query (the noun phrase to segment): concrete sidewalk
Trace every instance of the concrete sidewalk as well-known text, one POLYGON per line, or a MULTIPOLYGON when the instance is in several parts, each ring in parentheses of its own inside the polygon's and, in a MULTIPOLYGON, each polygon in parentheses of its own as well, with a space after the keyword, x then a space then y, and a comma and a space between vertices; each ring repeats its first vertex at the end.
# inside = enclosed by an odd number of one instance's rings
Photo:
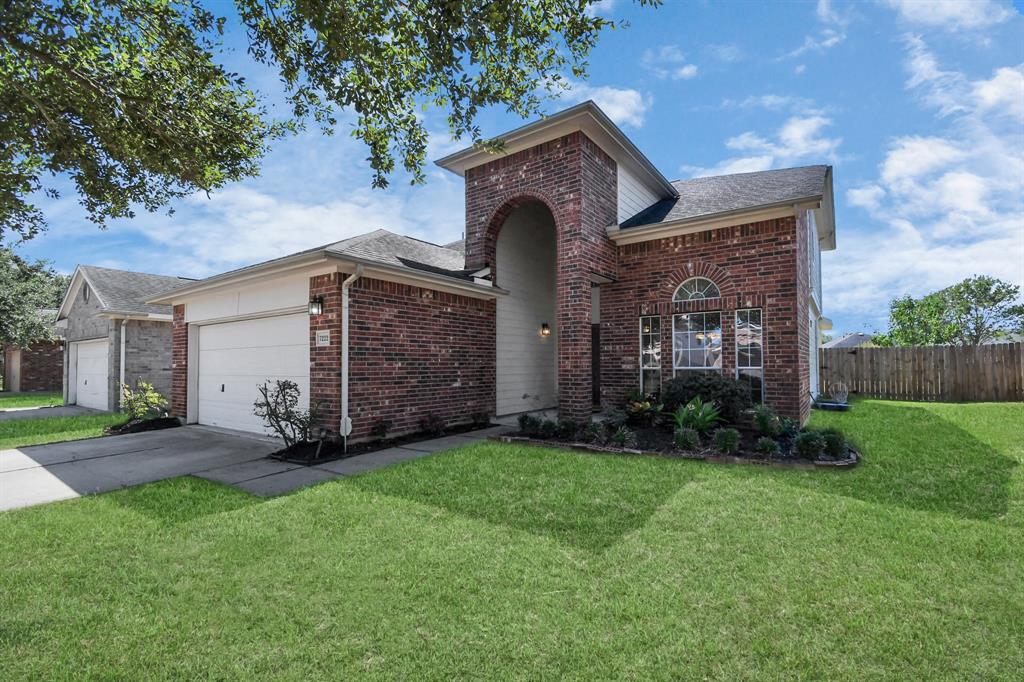
POLYGON ((63 417, 99 414, 104 414, 104 412, 75 405, 67 406, 41 407, 7 408, 0 411, 0 422, 24 419, 38 419, 52 417, 63 417))

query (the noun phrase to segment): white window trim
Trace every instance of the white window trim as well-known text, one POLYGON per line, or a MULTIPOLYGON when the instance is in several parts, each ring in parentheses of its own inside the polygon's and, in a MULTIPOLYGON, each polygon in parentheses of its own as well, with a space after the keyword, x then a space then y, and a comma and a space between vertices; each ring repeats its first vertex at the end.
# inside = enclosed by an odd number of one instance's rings
POLYGON ((644 335, 643 328, 644 319, 658 319, 658 337, 659 344, 662 340, 661 321, 661 315, 641 315, 638 322, 639 356, 639 361, 638 382, 641 392, 648 393, 644 384, 643 377, 645 371, 655 370, 659 371, 659 380, 658 390, 660 391, 663 382, 662 369, 662 361, 661 354, 663 349, 659 348, 658 366, 652 367, 644 366, 643 339, 644 335))
POLYGON ((705 300, 717 298, 721 298, 721 291, 717 283, 709 278, 700 276, 696 276, 688 278, 678 285, 673 294, 672 299, 673 303, 683 302, 695 300, 705 300), (682 288, 694 280, 703 280, 707 282, 714 288, 715 296, 706 296, 702 295, 698 297, 678 298, 679 293, 682 288))
POLYGON ((698 371, 702 372, 713 371, 721 373, 723 370, 722 366, 716 367, 677 367, 675 360, 675 337, 676 333, 675 324, 675 318, 687 315, 702 315, 719 314, 719 333, 723 335, 724 342, 724 328, 722 325, 723 316, 725 315, 724 311, 718 310, 712 310, 710 311, 699 311, 683 313, 677 313, 672 315, 672 347, 671 345, 673 377, 677 376, 679 372, 694 371, 698 371))
POLYGON ((738 381, 740 377, 740 370, 747 369, 759 369, 761 372, 761 397, 760 401, 763 405, 765 398, 766 383, 764 366, 765 350, 765 316, 763 308, 742 308, 734 311, 734 342, 736 358, 735 359, 735 377, 738 381), (740 312, 756 310, 760 312, 761 322, 760 326, 761 358, 761 366, 740 366, 739 341, 737 334, 740 312))

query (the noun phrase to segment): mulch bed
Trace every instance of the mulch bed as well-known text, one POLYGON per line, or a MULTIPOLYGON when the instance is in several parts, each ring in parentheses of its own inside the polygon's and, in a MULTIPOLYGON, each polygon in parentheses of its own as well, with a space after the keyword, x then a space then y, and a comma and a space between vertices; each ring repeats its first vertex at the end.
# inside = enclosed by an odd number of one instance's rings
POLYGON ((175 417, 165 417, 161 418, 138 420, 133 420, 121 425, 105 427, 104 432, 107 435, 119 435, 144 432, 171 428, 180 427, 181 423, 179 419, 175 417))
POLYGON ((347 453, 343 449, 342 440, 329 440, 299 443, 291 447, 271 453, 268 458, 301 465, 312 466, 403 445, 455 435, 497 426, 497 424, 464 424, 450 427, 439 433, 417 432, 394 437, 349 444, 347 453))
POLYGON ((530 437, 515 433, 492 436, 490 440, 509 443, 547 447, 559 447, 602 454, 616 454, 639 455, 704 460, 712 463, 757 465, 781 468, 811 469, 822 468, 850 468, 859 463, 863 457, 856 450, 848 449, 846 457, 837 459, 809 460, 782 454, 768 458, 754 449, 754 444, 759 436, 754 430, 740 428, 741 444, 739 452, 735 455, 723 455, 712 447, 705 446, 693 451, 685 451, 675 448, 671 434, 664 429, 655 427, 639 427, 632 429, 637 436, 637 448, 625 448, 613 445, 601 445, 554 438, 550 439, 530 437))

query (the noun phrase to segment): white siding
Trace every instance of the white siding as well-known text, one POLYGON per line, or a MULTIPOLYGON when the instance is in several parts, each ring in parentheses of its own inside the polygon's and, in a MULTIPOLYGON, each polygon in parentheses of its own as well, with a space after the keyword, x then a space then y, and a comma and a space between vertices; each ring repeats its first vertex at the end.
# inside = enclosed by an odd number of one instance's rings
POLYGON ((618 168, 618 201, 617 218, 620 223, 659 201, 661 197, 654 191, 645 185, 633 174, 620 164, 618 168))
POLYGON ((497 352, 497 413, 501 415, 552 407, 557 404, 556 351, 557 339, 555 290, 556 260, 555 229, 546 208, 529 205, 513 211, 499 232, 496 250, 496 266, 499 286, 508 290, 510 294, 497 300, 496 336, 497 352), (551 326, 551 335, 543 338, 538 331, 545 322, 551 326))
POLYGON ((285 309, 298 306, 304 306, 308 303, 309 291, 309 275, 304 273, 275 278, 221 292, 198 296, 194 299, 190 299, 186 305, 186 322, 194 322, 254 314, 285 309))

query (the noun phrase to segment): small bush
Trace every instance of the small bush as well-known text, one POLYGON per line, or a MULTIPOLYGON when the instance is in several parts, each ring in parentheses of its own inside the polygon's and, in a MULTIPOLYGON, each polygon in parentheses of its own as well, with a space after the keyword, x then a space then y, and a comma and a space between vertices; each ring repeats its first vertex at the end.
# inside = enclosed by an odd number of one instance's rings
POLYGON ((538 417, 528 414, 521 414, 517 419, 520 433, 525 436, 530 437, 535 437, 539 435, 541 421, 538 417))
POLYGON ((756 451, 768 457, 777 456, 780 452, 780 445, 773 439, 766 436, 761 436, 756 443, 756 451))
POLYGON ((627 424, 628 416, 624 410, 614 409, 606 412, 605 415, 604 423, 613 431, 627 424))
POLYGON ((847 453, 847 442, 842 433, 834 430, 830 430, 822 432, 824 454, 834 459, 844 458, 847 453))
POLYGON ((575 422, 568 420, 561 420, 557 422, 556 433, 556 437, 562 440, 571 440, 575 439, 577 434, 580 430, 580 425, 575 422))
POLYGON ((791 418, 782 418, 779 422, 778 436, 785 438, 795 438, 800 431, 800 426, 798 421, 791 418))
POLYGON ((127 384, 121 385, 122 395, 121 409, 129 415, 132 420, 142 420, 159 418, 167 415, 167 400, 148 383, 138 379, 134 390, 127 384))
POLYGON ((543 419, 540 423, 538 434, 541 438, 548 439, 554 438, 558 430, 558 425, 555 421, 547 419, 543 419))
POLYGON ((820 432, 814 431, 803 431, 797 435, 794 444, 798 455, 802 458, 810 460, 815 460, 819 458, 824 450, 825 444, 824 437, 820 432))
POLYGON ((254 403, 254 415, 262 419, 266 427, 272 430, 284 441, 286 449, 300 442, 307 442, 312 440, 311 432, 319 417, 319 403, 312 404, 308 410, 299 409, 298 404, 301 393, 297 384, 289 380, 275 380, 273 387, 267 382, 258 387, 259 397, 254 403))
POLYGON ((489 426, 491 421, 491 413, 487 411, 480 411, 472 414, 470 418, 472 426, 483 428, 489 426))
POLYGON ((730 423, 735 423, 741 412, 751 406, 750 390, 748 384, 724 376, 718 372, 688 372, 681 376, 667 381, 663 387, 662 398, 666 411, 675 412, 679 407, 687 404, 697 396, 705 402, 715 402, 722 417, 730 423))
POLYGON ((636 434, 626 426, 621 426, 613 433, 609 440, 614 445, 625 448, 635 448, 637 443, 636 434))
POLYGON ((700 445, 700 438, 698 433, 695 429, 684 427, 675 430, 673 439, 676 447, 683 450, 692 451, 697 449, 700 445))
POLYGON ((720 453, 728 455, 736 453, 739 449, 740 441, 740 435, 739 431, 733 428, 724 428, 715 431, 713 439, 715 447, 720 453))
POLYGON ((702 434, 708 433, 721 418, 717 406, 713 403, 703 402, 700 397, 695 397, 684 406, 680 406, 673 415, 673 419, 676 429, 691 428, 702 434))
POLYGON ((393 423, 391 420, 381 419, 374 423, 370 430, 372 436, 382 439, 386 437, 388 432, 392 429, 393 423))
POLYGON ((754 423, 759 433, 768 436, 775 436, 779 434, 780 426, 780 422, 779 418, 770 407, 760 404, 754 407, 754 423))
POLYGON ((446 425, 444 420, 439 416, 433 413, 428 413, 419 419, 420 430, 425 433, 434 436, 441 435, 444 431, 446 425))
POLYGON ((656 418, 660 415, 663 406, 647 398, 639 400, 632 400, 626 403, 625 410, 627 421, 631 425, 648 427, 654 424, 656 418))
POLYGON ((580 430, 579 437, 584 443, 599 444, 604 441, 605 433, 605 429, 603 425, 595 422, 589 422, 580 430))

